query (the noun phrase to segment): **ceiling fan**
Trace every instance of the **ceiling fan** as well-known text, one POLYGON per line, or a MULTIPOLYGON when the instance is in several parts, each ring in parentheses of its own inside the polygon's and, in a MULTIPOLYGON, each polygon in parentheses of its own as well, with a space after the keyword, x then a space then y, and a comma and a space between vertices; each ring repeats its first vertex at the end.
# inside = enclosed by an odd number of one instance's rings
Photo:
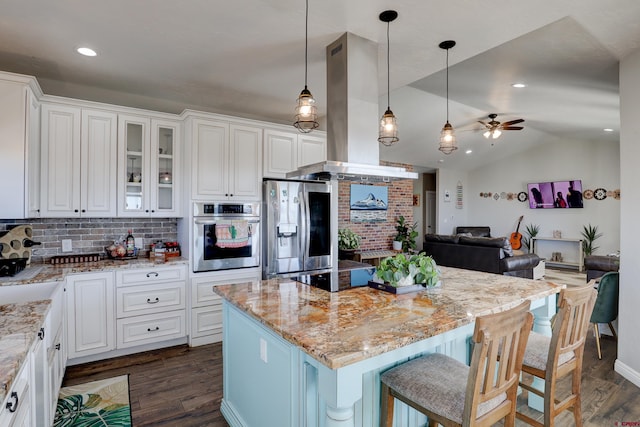
POLYGON ((493 113, 488 115, 489 119, 492 119, 487 123, 480 121, 477 122, 481 124, 487 129, 483 134, 484 137, 488 139, 497 139, 501 135, 503 130, 521 130, 524 128, 521 126, 514 126, 512 125, 524 122, 524 119, 517 119, 509 121, 502 123, 496 120, 497 114, 493 113))

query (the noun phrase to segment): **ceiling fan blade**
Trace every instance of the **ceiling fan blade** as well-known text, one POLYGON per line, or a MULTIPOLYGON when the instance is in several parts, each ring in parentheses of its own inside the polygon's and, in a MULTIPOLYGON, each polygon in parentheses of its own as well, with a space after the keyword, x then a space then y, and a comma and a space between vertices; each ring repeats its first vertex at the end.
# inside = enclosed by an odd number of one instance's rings
POLYGON ((503 123, 502 125, 505 126, 510 126, 510 125, 519 123, 524 122, 524 119, 515 119, 517 120, 508 121, 503 123))
POLYGON ((489 127, 485 122, 478 120, 478 124, 479 123, 486 127, 489 127))
POLYGON ((504 127, 501 127, 502 130, 521 130, 524 128, 521 126, 508 126, 504 127))

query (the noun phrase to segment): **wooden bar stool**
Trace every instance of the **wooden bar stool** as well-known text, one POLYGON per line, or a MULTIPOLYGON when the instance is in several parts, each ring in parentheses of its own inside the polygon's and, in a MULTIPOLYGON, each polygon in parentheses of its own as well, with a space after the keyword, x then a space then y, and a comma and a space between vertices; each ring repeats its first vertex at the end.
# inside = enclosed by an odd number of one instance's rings
POLYGON ((521 413, 516 414, 517 418, 531 425, 538 426, 553 426, 555 417, 564 410, 572 409, 576 426, 582 426, 581 402, 580 397, 582 364, 584 347, 590 319, 597 293, 591 286, 564 288, 560 294, 560 303, 553 327, 552 336, 550 337, 533 332, 530 334, 522 366, 522 372, 530 374, 545 380, 545 388, 544 393, 521 380, 520 386, 525 389, 544 398, 544 424, 537 421, 521 413), (555 398, 557 380, 572 373, 572 387, 571 394, 560 402, 555 398))
POLYGON ((443 354, 430 354, 417 358, 388 370, 381 375, 381 411, 380 426, 391 427, 393 422, 394 398, 398 399, 427 416, 431 427, 441 424, 445 426, 490 426, 504 418, 506 427, 514 426, 518 382, 526 343, 534 316, 529 312, 530 302, 526 301, 514 308, 500 313, 477 317, 473 337, 474 344, 470 367, 443 354))

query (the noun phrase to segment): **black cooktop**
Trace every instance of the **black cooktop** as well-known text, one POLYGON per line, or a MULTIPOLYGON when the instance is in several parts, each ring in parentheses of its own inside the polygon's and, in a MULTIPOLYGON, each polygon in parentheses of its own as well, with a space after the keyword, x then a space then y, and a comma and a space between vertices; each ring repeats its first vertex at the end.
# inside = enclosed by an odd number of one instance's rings
POLYGON ((339 271, 337 274, 337 284, 333 277, 334 273, 330 272, 320 273, 311 273, 301 274, 296 277, 292 277, 293 280, 328 291, 333 292, 346 290, 368 285, 368 282, 373 279, 375 271, 375 267, 371 266, 368 268, 364 268, 352 270, 339 271))

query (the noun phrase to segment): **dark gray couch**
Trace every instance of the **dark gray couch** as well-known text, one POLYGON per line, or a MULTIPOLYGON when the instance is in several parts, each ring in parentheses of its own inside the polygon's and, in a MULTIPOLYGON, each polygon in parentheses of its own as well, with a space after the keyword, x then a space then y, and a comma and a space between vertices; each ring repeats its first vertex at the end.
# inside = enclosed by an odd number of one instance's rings
POLYGON ((457 227, 455 235, 448 235, 426 234, 424 240, 423 249, 426 254, 432 256, 438 265, 460 268, 533 279, 533 268, 538 265, 540 258, 534 254, 514 255, 508 237, 491 238, 489 227, 457 227))

